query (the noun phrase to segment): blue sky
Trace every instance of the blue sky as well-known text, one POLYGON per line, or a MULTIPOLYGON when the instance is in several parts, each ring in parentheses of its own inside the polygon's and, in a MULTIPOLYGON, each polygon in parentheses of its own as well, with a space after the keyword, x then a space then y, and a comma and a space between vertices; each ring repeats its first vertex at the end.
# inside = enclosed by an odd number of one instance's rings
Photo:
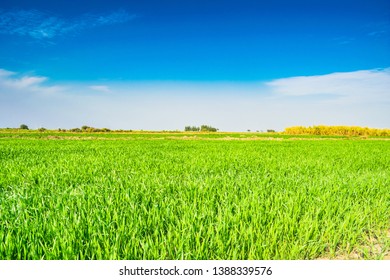
POLYGON ((113 128, 144 129, 182 129, 186 125, 199 125, 205 123, 216 126, 223 130, 263 130, 271 128, 279 130, 291 125, 335 124, 389 127, 390 49, 390 2, 381 0, 367 1, 332 0, 328 1, 252 1, 248 0, 180 1, 117 1, 78 1, 71 5, 68 1, 34 1, 2 0, 0 7, 0 127, 17 126, 21 123, 28 123, 32 127, 66 128, 84 125, 105 126, 113 128))

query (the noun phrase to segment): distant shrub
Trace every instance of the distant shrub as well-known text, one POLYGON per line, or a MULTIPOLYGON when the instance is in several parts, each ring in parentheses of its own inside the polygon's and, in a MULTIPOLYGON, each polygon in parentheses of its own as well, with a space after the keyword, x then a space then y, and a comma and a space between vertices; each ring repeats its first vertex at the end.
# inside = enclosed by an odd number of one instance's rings
POLYGON ((21 129, 28 130, 29 130, 29 127, 27 125, 23 124, 21 124, 19 128, 21 129))
POLYGON ((107 128, 96 128, 84 125, 84 126, 81 127, 81 131, 86 132, 110 132, 111 130, 107 128))
POLYGON ((186 126, 185 129, 185 131, 200 131, 200 127, 192 126, 186 126))
POLYGON ((205 132, 214 132, 218 131, 218 129, 208 125, 201 125, 200 131, 205 132))

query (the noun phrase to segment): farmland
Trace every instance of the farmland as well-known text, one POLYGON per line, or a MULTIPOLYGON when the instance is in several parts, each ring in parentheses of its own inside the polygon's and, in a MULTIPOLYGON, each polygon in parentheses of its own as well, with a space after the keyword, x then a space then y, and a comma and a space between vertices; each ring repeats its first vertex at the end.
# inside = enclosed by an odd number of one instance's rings
POLYGON ((301 259, 342 258, 379 259, 388 258, 390 247, 390 142, 385 138, 312 137, 308 136, 268 135, 252 133, 209 134, 151 133, 94 133, 87 134, 48 132, 0 132, 0 259, 301 259))

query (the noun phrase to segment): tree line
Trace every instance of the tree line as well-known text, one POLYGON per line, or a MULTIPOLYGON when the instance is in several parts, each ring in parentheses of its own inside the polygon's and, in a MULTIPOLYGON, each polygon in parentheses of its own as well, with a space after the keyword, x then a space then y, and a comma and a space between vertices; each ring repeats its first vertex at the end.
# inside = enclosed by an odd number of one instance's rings
MULTIPOLYGON (((327 135, 350 136, 390 136, 390 129, 381 129, 364 127, 354 126, 331 126, 320 125, 316 126, 296 126, 288 127, 284 130, 283 134, 298 135, 327 135)), ((134 130, 113 130, 106 128, 97 128, 85 125, 80 128, 63 129, 61 128, 58 129, 59 132, 126 132, 131 132, 134 130)), ((220 129, 207 125, 202 125, 200 126, 185 126, 184 131, 187 132, 216 132, 220 129)), ((23 124, 18 128, 24 130, 29 130, 29 127, 25 124, 23 124)), ((268 128, 267 133, 276 133, 276 131, 268 128)), ((38 131, 43 132, 48 129, 42 127, 38 129, 38 131)))
POLYGON ((193 131, 197 132, 195 131, 208 132, 217 132, 219 129, 213 127, 208 125, 201 125, 200 127, 194 126, 186 126, 184 130, 185 131, 193 131))
POLYGON ((301 126, 295 126, 286 128, 284 131, 285 134, 300 135, 327 135, 350 136, 390 136, 390 129, 380 129, 364 127, 354 126, 330 126, 320 125, 318 126, 313 126, 309 127, 301 126))

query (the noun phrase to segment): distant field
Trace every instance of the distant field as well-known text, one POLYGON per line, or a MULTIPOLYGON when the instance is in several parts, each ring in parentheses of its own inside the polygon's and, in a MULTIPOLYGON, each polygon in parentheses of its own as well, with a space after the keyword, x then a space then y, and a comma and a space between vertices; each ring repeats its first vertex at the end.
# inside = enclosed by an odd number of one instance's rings
POLYGON ((390 243, 390 142, 387 138, 333 137, 298 136, 302 139, 322 141, 293 140, 298 137, 280 134, 237 133, 80 133, 0 131, 0 259, 317 259, 321 258, 362 259, 381 259, 389 257, 390 243), (282 141, 267 141, 274 138, 282 141))
POLYGON ((4 129, 0 129, 0 138, 40 139, 115 139, 129 140, 140 139, 161 139, 196 140, 208 139, 237 140, 274 140, 289 139, 293 140, 300 139, 343 139, 348 140, 375 139, 390 140, 390 136, 351 136, 329 135, 311 135, 307 134, 299 135, 295 135, 283 133, 272 133, 250 132, 216 132, 212 133, 204 132, 174 132, 170 131, 166 132, 141 131, 125 132, 61 132, 53 130, 49 130, 42 132, 35 130, 26 130, 14 129, 8 130, 4 129))

